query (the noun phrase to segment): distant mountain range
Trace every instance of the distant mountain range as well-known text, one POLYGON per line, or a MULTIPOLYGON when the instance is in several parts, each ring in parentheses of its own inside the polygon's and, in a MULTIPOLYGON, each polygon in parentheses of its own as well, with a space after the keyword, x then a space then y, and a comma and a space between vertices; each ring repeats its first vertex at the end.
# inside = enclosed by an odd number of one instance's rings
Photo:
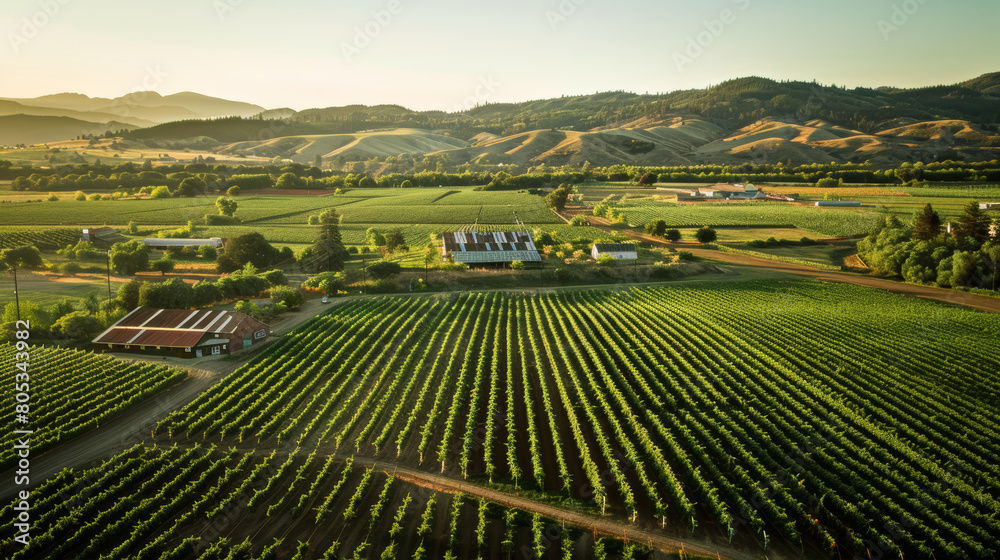
POLYGON ((151 92, 138 92, 112 99, 87 96, 75 93, 63 93, 31 98, 0 98, 0 143, 5 145, 42 143, 71 139, 81 135, 103 133, 108 130, 131 130, 179 120, 212 118, 233 116, 248 117, 262 113, 265 109, 257 105, 227 100, 190 92, 183 92, 165 96, 151 92))
POLYGON ((945 159, 989 160, 1000 157, 1000 72, 956 84, 912 89, 886 87, 849 89, 802 82, 782 82, 756 77, 734 79, 709 88, 652 95, 612 92, 515 103, 485 104, 461 113, 410 110, 396 105, 330 107, 300 111, 272 109, 189 93, 160 96, 152 92, 108 100, 67 93, 32 99, 0 99, 0 114, 24 117, 0 116, 0 143, 9 144, 21 133, 25 143, 73 138, 86 128, 126 130, 126 142, 152 147, 190 145, 232 155, 279 156, 310 164, 316 159, 346 161, 401 155, 447 154, 451 163, 539 165, 594 164, 688 165, 702 163, 745 163, 865 161, 891 165, 903 161, 945 159), (69 117, 78 121, 54 123, 52 117, 69 117))

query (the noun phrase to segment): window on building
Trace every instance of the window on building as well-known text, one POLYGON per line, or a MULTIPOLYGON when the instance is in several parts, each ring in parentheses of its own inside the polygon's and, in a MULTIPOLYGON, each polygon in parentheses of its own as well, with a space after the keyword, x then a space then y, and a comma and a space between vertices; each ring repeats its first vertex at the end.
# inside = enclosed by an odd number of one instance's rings
POLYGON ((221 354, 221 347, 219 346, 213 346, 211 352, 213 355, 217 355, 221 354))

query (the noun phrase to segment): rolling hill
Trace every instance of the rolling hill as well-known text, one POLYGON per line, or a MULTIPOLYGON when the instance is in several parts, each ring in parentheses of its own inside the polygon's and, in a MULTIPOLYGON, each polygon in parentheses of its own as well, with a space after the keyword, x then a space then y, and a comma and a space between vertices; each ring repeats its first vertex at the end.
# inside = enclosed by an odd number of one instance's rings
POLYGON ((96 136, 102 135, 109 130, 116 131, 135 128, 131 125, 112 121, 108 123, 95 123, 62 116, 7 115, 0 117, 0 145, 39 144, 58 141, 92 134, 96 136))
POLYGON ((392 131, 348 134, 310 135, 283 137, 271 140, 233 143, 220 147, 217 151, 224 154, 240 154, 270 157, 281 156, 305 163, 312 163, 316 156, 331 158, 342 156, 348 160, 359 160, 403 154, 422 154, 454 149, 467 145, 465 141, 426 131, 406 129, 397 129, 392 131))
MULTIPOLYGON (((236 123, 189 124, 190 135, 218 139, 218 150, 233 154, 281 156, 305 163, 317 155, 355 160, 392 155, 447 154, 452 163, 552 165, 591 163, 595 165, 634 164, 764 163, 790 160, 794 163, 868 160, 889 165, 904 161, 961 158, 970 160, 997 159, 1000 138, 996 133, 1000 119, 1000 72, 953 85, 911 89, 889 88, 846 88, 802 82, 780 82, 758 77, 737 78, 709 88, 650 95, 616 92, 513 103, 485 104, 458 115, 435 111, 416 112, 397 105, 351 106, 308 109, 283 118, 286 127, 307 125, 312 134, 331 135, 326 144, 303 140, 299 131, 284 133, 295 138, 256 140, 252 135, 239 138, 236 123), (415 137, 449 138, 449 145, 413 142, 415 137), (352 135, 378 129, 360 141, 352 135)), ((132 138, 150 139, 166 135, 165 127, 134 132, 132 138)), ((173 130, 170 138, 183 138, 183 131, 173 130)))
POLYGON ((871 134, 844 128, 818 119, 798 124, 770 118, 732 131, 695 118, 678 119, 642 126, 615 128, 609 127, 583 132, 568 130, 534 130, 504 136, 483 133, 467 141, 420 129, 394 129, 367 133, 293 136, 265 140, 227 143, 212 150, 227 155, 281 157, 307 164, 315 161, 316 156, 353 161, 404 154, 409 156, 444 155, 453 163, 501 164, 525 166, 544 164, 551 166, 590 164, 600 166, 620 164, 644 165, 759 164, 791 161, 795 164, 868 161, 889 166, 905 161, 952 159, 959 157, 970 160, 996 159, 1000 153, 1000 137, 979 130, 971 122, 948 120, 912 123, 871 134))
POLYGON ((354 105, 294 111, 290 109, 265 110, 260 107, 187 92, 164 96, 151 92, 110 100, 63 93, 29 100, 0 100, 0 115, 17 109, 12 103, 35 107, 35 114, 46 114, 39 106, 105 118, 125 112, 129 118, 156 121, 181 114, 179 119, 129 132, 126 140, 143 147, 184 146, 233 155, 282 157, 305 163, 321 158, 354 161, 398 155, 447 154, 451 163, 519 164, 667 165, 671 164, 866 161, 889 165, 905 161, 950 159, 995 160, 1000 152, 1000 72, 956 84, 907 89, 887 87, 850 89, 804 82, 781 82, 759 77, 738 78, 704 89, 645 95, 619 91, 513 103, 487 103, 466 112, 413 111, 398 105, 354 105))
POLYGON ((18 115, 35 116, 67 117, 92 123, 107 123, 113 121, 121 122, 138 127, 148 127, 154 125, 158 122, 132 116, 97 111, 83 110, 72 110, 63 108, 27 105, 19 101, 7 100, 0 100, 0 116, 18 115))
POLYGON ((155 92, 136 92, 117 98, 95 98, 75 93, 63 93, 31 98, 0 98, 0 117, 60 117, 68 120, 36 119, 28 118, 6 119, 0 136, 4 144, 30 144, 71 139, 79 135, 103 133, 107 130, 127 130, 152 127, 158 124, 187 119, 201 119, 233 116, 246 117, 262 113, 264 108, 256 105, 217 98, 190 92, 184 92, 164 96, 155 92))

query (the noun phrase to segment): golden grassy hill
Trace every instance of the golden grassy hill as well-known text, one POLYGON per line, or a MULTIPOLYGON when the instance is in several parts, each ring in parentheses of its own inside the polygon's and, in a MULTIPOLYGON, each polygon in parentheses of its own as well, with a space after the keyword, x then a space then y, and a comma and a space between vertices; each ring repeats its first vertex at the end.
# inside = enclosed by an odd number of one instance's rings
POLYGON ((232 143, 220 147, 217 151, 224 154, 243 154, 269 157, 280 156, 301 163, 311 163, 317 155, 327 159, 342 156, 350 161, 407 154, 425 154, 463 147, 469 144, 462 140, 427 131, 411 129, 394 129, 382 131, 362 132, 351 134, 305 135, 275 138, 270 140, 232 143))
POLYGON ((775 118, 767 118, 728 133, 717 125, 698 118, 675 116, 667 118, 644 118, 617 125, 606 125, 586 131, 564 130, 534 130, 503 136, 484 132, 464 140, 433 131, 406 128, 375 130, 349 134, 298 135, 259 141, 226 144, 216 150, 219 154, 265 157, 279 156, 303 163, 311 163, 318 155, 327 160, 342 156, 347 162, 399 155, 447 154, 454 163, 511 164, 528 167, 543 163, 553 166, 589 163, 604 166, 623 163, 637 165, 668 165, 766 163, 791 161, 798 164, 872 160, 876 164, 911 160, 916 152, 924 159, 948 156, 953 150, 974 147, 982 157, 997 157, 995 147, 1000 147, 1000 136, 990 136, 967 121, 951 120, 920 122, 897 119, 888 123, 891 127, 871 135, 819 120, 797 123, 775 118))

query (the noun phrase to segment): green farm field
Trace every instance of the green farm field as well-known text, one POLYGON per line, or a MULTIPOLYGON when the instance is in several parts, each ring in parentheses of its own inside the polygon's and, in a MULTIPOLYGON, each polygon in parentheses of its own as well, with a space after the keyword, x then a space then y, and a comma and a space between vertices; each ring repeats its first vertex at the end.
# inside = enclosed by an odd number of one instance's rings
MULTIPOLYGON (((107 356, 96 355, 87 350, 68 350, 55 347, 34 347, 30 353, 33 392, 43 400, 33 410, 34 425, 46 427, 32 438, 32 451, 39 453, 75 436, 97 427, 100 423, 184 378, 186 371, 155 364, 123 362, 107 356)), ((7 470, 15 465, 16 459, 13 431, 24 427, 16 425, 13 408, 0 417, 6 433, 0 440, 4 446, 0 456, 0 469, 7 470)), ((0 364, 13 371, 16 348, 11 344, 0 344, 0 364)))
MULTIPOLYGON (((991 406, 1000 395, 999 316, 886 293, 875 289, 803 279, 692 282, 668 287, 565 291, 541 294, 496 293, 350 300, 307 322, 159 424, 153 441, 110 459, 106 472, 135 472, 131 483, 151 490, 142 501, 118 494, 110 479, 93 475, 93 493, 108 491, 109 526, 65 522, 88 511, 85 503, 47 510, 37 525, 36 545, 16 551, 6 539, 0 549, 15 558, 145 551, 142 558, 177 549, 200 521, 222 522, 233 507, 243 516, 228 541, 204 542, 224 552, 242 543, 256 551, 273 545, 280 557, 294 554, 298 541, 316 556, 335 547, 341 556, 389 551, 397 557, 421 556, 419 548, 466 557, 506 550, 499 535, 512 530, 514 541, 537 546, 543 520, 509 515, 495 505, 437 508, 429 514, 434 537, 391 529, 393 515, 419 520, 427 503, 408 513, 406 499, 422 493, 390 475, 398 471, 470 487, 476 495, 520 497, 595 516, 654 538, 699 545, 724 557, 865 556, 867 550, 904 558, 993 558, 999 549, 1000 428, 991 406)), ((594 543, 581 539, 592 527, 567 524, 559 545, 591 552, 594 543)), ((37 490, 41 503, 80 482, 71 472, 37 490)))
MULTIPOLYGON (((581 236, 596 239, 608 236, 593 228, 570 227, 546 207, 543 197, 515 192, 479 192, 467 187, 448 189, 356 189, 344 195, 302 196, 256 193, 239 196, 237 215, 244 223, 232 226, 199 226, 197 235, 207 237, 232 237, 257 231, 277 246, 310 244, 316 236, 316 226, 308 226, 308 219, 333 206, 342 215, 341 230, 344 242, 349 245, 363 245, 367 228, 374 227, 383 231, 399 227, 412 248, 423 247, 431 234, 463 229, 478 223, 481 229, 516 230, 515 216, 529 229, 553 232, 558 240, 566 242, 581 236)), ((0 230, 0 240, 62 239, 60 246, 70 242, 69 237, 78 236, 80 228, 107 225, 122 227, 132 220, 136 223, 141 236, 181 226, 190 221, 200 224, 206 214, 217 214, 213 196, 190 199, 91 201, 82 202, 69 199, 54 202, 0 204, 0 217, 6 226, 0 230)))
MULTIPOLYGON (((252 191, 236 198, 239 205, 237 216, 246 224, 306 224, 309 216, 331 207, 339 208, 345 223, 446 223, 462 224, 474 222, 504 224, 513 223, 513 211, 524 223, 561 223, 559 219, 548 210, 543 199, 534 195, 500 192, 468 192, 438 189, 402 190, 371 189, 351 191, 345 195, 311 196, 271 195, 252 191)), ((6 225, 119 225, 134 221, 139 225, 182 225, 191 219, 200 222, 206 214, 216 214, 215 195, 195 198, 141 199, 78 202, 74 200, 0 205, 0 221, 6 225)))
MULTIPOLYGON (((26 301, 45 310, 66 299, 80 309, 82 301, 90 296, 94 296, 100 301, 107 299, 108 290, 107 279, 104 274, 82 274, 72 278, 47 277, 36 273, 21 271, 18 275, 18 290, 22 303, 26 301)), ((13 276, 9 273, 0 273, 0 308, 15 301, 13 276)), ((115 294, 122 283, 115 279, 111 281, 112 294, 115 294)))
MULTIPOLYGON (((547 208, 541 196, 510 192, 483 192, 467 188, 355 189, 343 195, 305 196, 279 195, 256 191, 237 197, 240 226, 202 226, 200 235, 228 237, 256 230, 276 244, 299 244, 312 242, 315 228, 307 225, 308 218, 334 206, 342 216, 342 230, 346 244, 362 245, 365 231, 371 226, 383 230, 400 227, 411 247, 425 244, 429 234, 461 228, 477 223, 484 227, 513 228, 515 215, 531 229, 561 232, 565 224, 547 208)), ((930 189, 924 197, 921 189, 912 189, 914 196, 854 197, 864 205, 860 208, 826 208, 770 202, 671 204, 652 199, 649 189, 638 190, 614 205, 617 212, 624 212, 631 225, 640 226, 654 219, 664 219, 669 227, 694 228, 706 225, 732 230, 720 239, 726 242, 752 239, 737 230, 792 229, 774 237, 839 237, 865 234, 884 211, 906 220, 930 202, 944 219, 955 219, 973 195, 990 194, 995 190, 988 187, 930 189), (954 191, 954 197, 937 196, 954 191)), ((13 226, 47 231, 105 225, 122 226, 133 220, 140 228, 140 236, 182 225, 192 220, 200 224, 206 214, 217 214, 213 196, 190 199, 95 201, 79 202, 66 197, 56 202, 13 202, 0 205, 0 218, 5 226, 0 235, 14 233, 13 226)), ((588 185, 581 188, 587 205, 601 201, 607 194, 625 195, 628 188, 588 185)), ((595 239, 601 237, 593 232, 579 232, 595 239)), ((806 199, 823 198, 812 193, 806 199)), ((571 239, 577 235, 567 233, 563 237, 571 239)))
POLYGON ((809 237, 838 237, 864 234, 870 230, 878 214, 867 209, 821 208, 810 206, 800 206, 783 203, 763 202, 681 204, 677 205, 649 200, 630 200, 614 205, 614 211, 624 213, 629 223, 638 226, 656 220, 664 220, 669 228, 699 226, 725 227, 740 226, 755 229, 768 226, 790 226, 809 233, 809 237))

